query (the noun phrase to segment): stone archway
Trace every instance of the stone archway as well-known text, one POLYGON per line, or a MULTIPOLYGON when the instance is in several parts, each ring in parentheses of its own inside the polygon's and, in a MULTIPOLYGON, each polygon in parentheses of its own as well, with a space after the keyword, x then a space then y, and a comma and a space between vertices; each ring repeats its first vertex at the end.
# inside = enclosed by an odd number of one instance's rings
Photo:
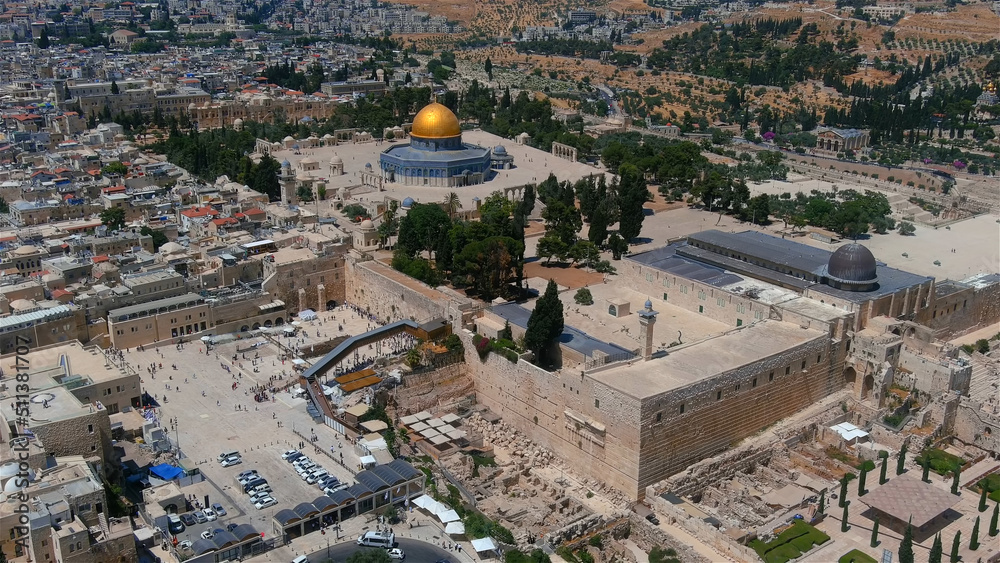
POLYGON ((844 371, 844 377, 845 385, 852 388, 856 385, 857 373, 854 367, 848 366, 844 371))
POLYGON ((264 322, 264 327, 267 328, 272 328, 273 322, 269 319, 264 322))
POLYGON ((874 387, 874 376, 870 374, 865 376, 862 386, 861 395, 862 400, 870 398, 870 396, 874 387))
POLYGON ((891 329, 891 333, 896 335, 897 336, 902 336, 902 332, 899 326, 896 326, 891 329))
POLYGON ((240 329, 240 332, 248 332, 249 330, 249 326, 247 325, 242 325, 240 329))
POLYGON ((275 319, 274 324, 276 326, 282 326, 284 323, 284 319, 281 317, 279 317, 275 319))
POLYGON ((261 327, 260 323, 255 323, 251 326, 253 330, 257 330, 261 328, 261 327))
POLYGON ((335 300, 328 300, 326 303, 326 309, 329 311, 335 309, 337 306, 337 301, 335 300))

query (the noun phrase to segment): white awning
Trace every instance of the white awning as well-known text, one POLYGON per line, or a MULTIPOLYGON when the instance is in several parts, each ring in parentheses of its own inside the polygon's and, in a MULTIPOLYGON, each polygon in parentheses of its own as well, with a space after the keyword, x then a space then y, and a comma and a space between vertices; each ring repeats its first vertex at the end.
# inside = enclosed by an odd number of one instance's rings
POLYGON ((460 521, 460 518, 455 510, 450 509, 437 515, 440 521, 446 524, 450 522, 460 521))
POLYGON ((464 523, 455 521, 448 523, 445 528, 445 532, 450 535, 465 535, 465 528, 464 523))
POLYGON ((833 430, 840 434, 843 439, 849 442, 856 440, 860 438, 867 437, 869 433, 848 422, 843 422, 836 425, 829 427, 833 430))
POLYGON ((474 549, 478 552, 483 552, 487 551, 496 550, 498 546, 494 540, 489 537, 478 539, 471 540, 472 545, 474 549))

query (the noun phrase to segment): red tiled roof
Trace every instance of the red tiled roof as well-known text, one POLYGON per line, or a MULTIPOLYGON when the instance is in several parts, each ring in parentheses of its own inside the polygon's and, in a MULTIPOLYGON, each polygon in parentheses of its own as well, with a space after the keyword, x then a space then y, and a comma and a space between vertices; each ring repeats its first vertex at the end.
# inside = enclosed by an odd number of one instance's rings
POLYGON ((96 256, 92 257, 92 262, 96 264, 110 261, 110 257, 106 255, 98 255, 100 256, 96 256))

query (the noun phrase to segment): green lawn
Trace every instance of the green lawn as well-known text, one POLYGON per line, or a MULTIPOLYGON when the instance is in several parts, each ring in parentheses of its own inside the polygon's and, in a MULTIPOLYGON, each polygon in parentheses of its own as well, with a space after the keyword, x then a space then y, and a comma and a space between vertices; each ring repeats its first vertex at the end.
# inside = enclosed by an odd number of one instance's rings
POLYGON ((964 460, 957 456, 948 453, 939 449, 932 448, 924 451, 922 455, 930 458, 931 470, 938 474, 943 475, 950 473, 956 465, 960 465, 964 464, 964 460))
POLYGON ((879 563, 876 559, 858 550, 852 550, 841 557, 838 561, 838 563, 879 563))
POLYGON ((979 487, 985 487, 985 488, 989 494, 988 497, 996 502, 1000 502, 1000 473, 995 473, 989 475, 978 482, 979 487))
POLYGON ((802 520, 796 520, 788 530, 781 532, 773 541, 765 543, 756 539, 750 542, 750 547, 755 550, 765 563, 783 563, 799 557, 804 553, 810 550, 815 545, 820 545, 830 540, 829 536, 802 520))

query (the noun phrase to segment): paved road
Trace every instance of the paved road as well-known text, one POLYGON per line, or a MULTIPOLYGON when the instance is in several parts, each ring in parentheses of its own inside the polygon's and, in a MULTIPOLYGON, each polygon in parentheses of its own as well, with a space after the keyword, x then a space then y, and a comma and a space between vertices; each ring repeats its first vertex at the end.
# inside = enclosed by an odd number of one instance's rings
MULTIPOLYGON (((431 563, 443 560, 458 563, 469 560, 469 557, 462 553, 449 552, 433 544, 409 538, 397 538, 397 546, 402 549, 405 555, 405 561, 416 563, 431 563)), ((329 558, 327 547, 307 555, 310 563, 322 563, 331 560, 338 563, 345 561, 349 556, 357 551, 364 550, 379 549, 372 547, 360 547, 356 545, 355 540, 351 538, 338 544, 329 546, 329 558)))

